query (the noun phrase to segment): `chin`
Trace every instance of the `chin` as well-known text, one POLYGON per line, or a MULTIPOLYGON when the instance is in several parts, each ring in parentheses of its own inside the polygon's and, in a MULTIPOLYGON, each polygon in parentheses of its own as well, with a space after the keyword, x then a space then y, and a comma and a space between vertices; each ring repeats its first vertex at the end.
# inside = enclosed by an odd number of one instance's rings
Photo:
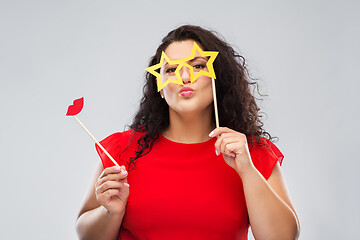
POLYGON ((198 104, 189 101, 188 103, 182 104, 178 104, 181 105, 176 107, 178 108, 174 109, 174 110, 181 115, 182 114, 187 114, 185 115, 191 114, 195 115, 196 114, 201 114, 207 111, 210 106, 208 105, 198 104))

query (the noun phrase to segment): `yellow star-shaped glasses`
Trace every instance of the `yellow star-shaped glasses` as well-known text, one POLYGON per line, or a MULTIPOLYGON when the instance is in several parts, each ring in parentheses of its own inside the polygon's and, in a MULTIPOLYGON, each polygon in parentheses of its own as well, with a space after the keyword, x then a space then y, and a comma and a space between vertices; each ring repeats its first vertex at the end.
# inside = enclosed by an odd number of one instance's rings
POLYGON ((213 66, 213 63, 218 54, 218 52, 212 51, 203 51, 194 41, 194 44, 191 55, 187 58, 181 60, 184 65, 190 69, 190 75, 191 77, 190 80, 192 84, 198 78, 202 75, 203 75, 216 79, 216 77, 213 66), (194 77, 194 71, 192 66, 186 63, 189 61, 195 58, 196 51, 198 51, 200 55, 205 57, 209 57, 209 58, 206 64, 208 71, 200 70, 194 77))
POLYGON ((159 91, 163 88, 169 83, 172 82, 177 84, 184 85, 179 73, 181 68, 180 63, 177 67, 175 71, 175 74, 177 78, 176 80, 174 79, 168 78, 163 84, 162 80, 162 76, 161 73, 156 72, 155 70, 160 68, 163 66, 164 58, 169 64, 174 65, 172 64, 177 64, 178 61, 171 61, 163 51, 161 55, 160 62, 157 64, 152 66, 145 69, 147 71, 155 76, 157 80, 158 91, 159 91))
POLYGON ((168 83, 172 82, 177 84, 184 85, 180 75, 180 71, 183 66, 189 67, 190 71, 190 82, 192 83, 198 78, 203 75, 216 79, 215 72, 214 73, 213 63, 219 52, 211 51, 203 51, 194 41, 194 43, 191 55, 189 57, 179 60, 170 60, 163 51, 159 63, 150 67, 146 68, 147 71, 155 76, 157 79, 158 92, 168 84, 168 83), (196 51, 198 51, 200 55, 205 57, 209 57, 209 58, 206 64, 208 71, 200 70, 194 77, 194 71, 193 66, 189 65, 187 62, 195 58, 196 51), (156 72, 155 70, 161 68, 163 65, 164 58, 170 65, 177 65, 176 69, 174 72, 177 79, 173 79, 169 78, 163 83, 162 81, 162 77, 161 73, 156 72))

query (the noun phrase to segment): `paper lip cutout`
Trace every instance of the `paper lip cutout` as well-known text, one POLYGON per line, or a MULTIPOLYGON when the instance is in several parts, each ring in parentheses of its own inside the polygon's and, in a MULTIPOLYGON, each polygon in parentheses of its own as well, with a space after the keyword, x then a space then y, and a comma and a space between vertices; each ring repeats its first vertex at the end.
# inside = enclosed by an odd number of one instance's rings
POLYGON ((149 67, 145 69, 147 71, 152 74, 156 77, 157 81, 158 92, 163 88, 169 83, 172 82, 177 84, 184 85, 180 75, 180 70, 184 65, 190 69, 190 80, 191 84, 196 81, 196 79, 203 75, 216 79, 215 70, 214 72, 213 63, 219 52, 215 51, 203 51, 198 45, 195 41, 194 42, 191 54, 189 57, 179 60, 170 60, 167 56, 163 50, 159 63, 149 67), (194 71, 192 66, 186 63, 188 61, 195 58, 196 51, 198 51, 201 56, 210 57, 206 64, 208 71, 209 72, 201 70, 194 76, 194 71), (156 72, 155 70, 161 68, 163 64, 164 59, 171 65, 178 65, 174 73, 176 74, 177 80, 169 78, 162 84, 162 77, 161 73, 156 72))
POLYGON ((66 116, 72 116, 76 115, 82 111, 84 103, 84 99, 82 96, 81 98, 74 100, 72 105, 69 106, 67 111, 66 116))

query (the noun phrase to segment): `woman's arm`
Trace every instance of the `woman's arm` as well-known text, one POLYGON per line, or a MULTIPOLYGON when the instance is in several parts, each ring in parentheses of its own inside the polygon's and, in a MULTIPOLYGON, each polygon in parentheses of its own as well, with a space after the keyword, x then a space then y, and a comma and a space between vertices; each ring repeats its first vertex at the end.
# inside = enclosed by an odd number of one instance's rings
POLYGON ((251 158, 248 147, 246 135, 225 127, 220 127, 215 129, 210 133, 210 137, 219 136, 215 144, 216 154, 222 153, 225 162, 237 172, 242 179, 244 192, 252 231, 256 239, 264 239, 269 240, 274 239, 278 240, 285 239, 297 239, 299 234, 300 228, 298 218, 292 205, 280 169, 279 164, 276 164, 267 182, 253 164, 251 158))
POLYGON ((255 167, 244 172, 240 176, 242 180, 247 207, 251 226, 253 234, 256 239, 275 239, 279 240, 284 239, 297 239, 300 231, 299 221, 289 196, 281 171, 279 164, 277 162, 270 177, 267 182, 259 171, 255 167))
POLYGON ((124 166, 120 169, 115 167, 104 169, 100 163, 98 166, 88 194, 81 209, 77 220, 76 227, 79 239, 93 239, 112 240, 117 239, 124 214, 125 214, 126 204, 129 193, 128 185, 124 184, 126 180, 127 173, 124 166))

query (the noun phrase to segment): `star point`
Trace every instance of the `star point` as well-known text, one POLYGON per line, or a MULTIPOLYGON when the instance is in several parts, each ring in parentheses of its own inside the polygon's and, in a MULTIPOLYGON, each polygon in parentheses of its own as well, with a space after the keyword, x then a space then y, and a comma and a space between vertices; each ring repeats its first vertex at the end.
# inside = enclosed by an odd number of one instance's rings
POLYGON ((173 61, 168 58, 164 51, 163 51, 160 58, 160 62, 159 63, 145 69, 146 70, 150 73, 154 75, 156 77, 157 81, 158 92, 166 86, 170 82, 182 85, 184 85, 180 75, 180 71, 181 67, 180 65, 181 63, 178 65, 175 71, 175 77, 176 75, 177 79, 168 78, 163 84, 162 78, 162 75, 156 71, 155 70, 160 68, 163 66, 164 58, 170 65, 175 64, 177 64, 178 61, 173 61))
POLYGON ((193 59, 195 57, 196 51, 198 51, 200 55, 205 57, 209 57, 209 58, 206 64, 208 71, 200 70, 196 75, 192 77, 191 82, 192 83, 199 77, 202 75, 203 75, 216 79, 216 77, 215 72, 213 67, 213 63, 218 54, 218 52, 214 51, 204 51, 194 42, 193 50, 191 55, 193 59))

